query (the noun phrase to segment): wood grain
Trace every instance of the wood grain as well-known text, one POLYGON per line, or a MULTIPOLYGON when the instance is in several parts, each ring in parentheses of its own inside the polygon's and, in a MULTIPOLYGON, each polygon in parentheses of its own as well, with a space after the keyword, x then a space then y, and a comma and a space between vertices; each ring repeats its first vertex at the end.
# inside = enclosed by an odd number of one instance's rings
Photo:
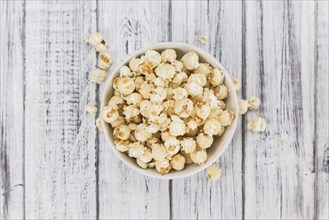
POLYGON ((0 219, 329 219, 329 153, 328 136, 329 30, 329 1, 176 1, 172 0, 152 1, 110 1, 61 0, 57 1, 0 1, 0 146, 1 150, 0 191, 0 219), (109 73, 129 54, 140 48, 153 43, 168 41, 185 42, 195 45, 214 55, 226 68, 231 75, 240 79, 243 88, 238 97, 246 98, 253 95, 260 98, 262 103, 259 110, 250 112, 239 120, 237 131, 229 148, 216 163, 224 170, 220 182, 209 182, 203 172, 186 179, 167 181, 162 181, 142 176, 126 167, 113 153, 104 136, 95 130, 95 119, 83 111, 83 104, 95 100, 99 103, 104 88, 90 83, 88 73, 96 64, 96 52, 83 42, 83 36, 97 30, 108 40, 114 61, 109 73), (255 115, 265 117, 268 126, 264 133, 255 134, 247 130, 247 122, 255 115), (204 46, 198 42, 198 35, 205 35, 209 38, 204 46))
MULTIPOLYGON (((201 1, 173 1, 172 6, 173 10, 172 14, 173 18, 172 29, 172 40, 193 44, 202 48, 215 56, 226 68, 230 75, 234 76, 241 80, 242 72, 242 2, 213 1, 209 2, 201 1), (205 45, 201 45, 198 40, 198 35, 206 35, 208 39, 205 45)), ((172 181, 172 193, 171 197, 172 219, 238 219, 242 218, 243 205, 242 204, 242 172, 242 144, 241 122, 239 121, 238 128, 233 140, 228 149, 216 164, 222 168, 223 172, 223 178, 218 182, 209 182, 204 171, 189 178, 172 181)))
POLYGON ((95 85, 89 82, 88 72, 95 64, 96 58, 95 54, 83 41, 83 35, 96 30, 96 6, 95 1, 73 1, 69 2, 63 1, 57 2, 47 1, 43 2, 35 1, 26 1, 26 31, 25 35, 26 47, 25 56, 26 64, 26 80, 25 155, 25 174, 26 178, 25 197, 26 219, 96 219, 96 185, 95 148, 96 138, 95 119, 82 110, 85 103, 95 100, 95 85))
POLYGON ((24 216, 24 183, 23 176, 24 136, 24 83, 24 69, 23 50, 24 44, 23 40, 24 24, 24 6, 23 2, 7 2, 1 1, 0 4, 0 74, 0 134, 1 162, 0 179, 1 187, 0 191, 1 195, 0 202, 1 206, 0 219, 22 219, 24 216))
MULTIPOLYGON (((130 169, 115 156, 107 142, 104 135, 100 135, 99 156, 99 219, 168 219, 170 214, 169 193, 169 188, 168 181, 159 180, 143 176, 130 169)), ((98 9, 99 15, 99 29, 109 41, 110 47, 110 52, 113 54, 114 62, 109 72, 115 68, 126 56, 136 50, 153 43, 169 40, 170 31, 168 27, 169 17, 169 1, 136 1, 132 2, 124 1, 99 1, 98 9)), ((102 97, 103 90, 102 85, 99 92, 102 97)))
POLYGON ((328 96, 329 92, 328 88, 329 80, 329 38, 328 40, 329 32, 329 3, 324 1, 316 3, 315 12, 315 22, 316 26, 315 37, 315 42, 316 50, 314 55, 315 66, 314 70, 315 86, 315 97, 314 102, 315 110, 314 115, 315 119, 314 136, 315 165, 314 170, 316 176, 315 185, 315 219, 329 219, 329 146, 328 142, 329 138, 328 132, 329 128, 328 126, 329 114, 328 106, 329 106, 328 96))
POLYGON ((252 112, 247 115, 247 120, 256 115, 260 115, 266 118, 268 126, 265 133, 259 134, 252 134, 245 129, 244 133, 246 142, 244 159, 245 163, 245 219, 314 219, 314 189, 313 185, 315 180, 313 161, 313 153, 314 107, 313 103, 314 91, 313 69, 314 65, 314 44, 308 42, 313 42, 314 36, 314 2, 298 2, 259 1, 246 3, 246 94, 261 97, 262 104, 258 112, 252 112))

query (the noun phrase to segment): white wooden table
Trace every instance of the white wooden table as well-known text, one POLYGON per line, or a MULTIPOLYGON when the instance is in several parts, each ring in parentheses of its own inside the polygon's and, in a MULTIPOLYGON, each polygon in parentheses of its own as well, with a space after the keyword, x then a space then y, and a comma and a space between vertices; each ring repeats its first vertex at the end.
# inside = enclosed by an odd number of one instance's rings
POLYGON ((18 1, 0 0, 0 48, 1 164, 1 219, 8 219, 329 219, 329 213, 328 80, 329 70, 328 15, 329 1, 177 1, 173 0, 155 1, 41 1, 32 0, 18 1), (242 83, 241 97, 258 96, 262 102, 260 109, 240 118, 237 131, 229 148, 217 162, 223 169, 223 176, 219 182, 209 182, 203 172, 186 179, 165 181, 145 177, 129 169, 113 154, 104 137, 95 128, 95 119, 83 111, 84 104, 95 99, 99 102, 103 89, 89 82, 88 71, 96 65, 96 54, 83 40, 83 36, 97 30, 109 41, 114 60, 113 69, 127 54, 152 43, 168 41, 186 42, 200 47, 212 54, 223 63, 231 75, 236 76, 242 83), (268 125, 266 132, 254 134, 247 130, 247 121, 256 114, 266 118, 268 125), (200 34, 208 36, 206 44, 202 45, 197 41, 200 34))

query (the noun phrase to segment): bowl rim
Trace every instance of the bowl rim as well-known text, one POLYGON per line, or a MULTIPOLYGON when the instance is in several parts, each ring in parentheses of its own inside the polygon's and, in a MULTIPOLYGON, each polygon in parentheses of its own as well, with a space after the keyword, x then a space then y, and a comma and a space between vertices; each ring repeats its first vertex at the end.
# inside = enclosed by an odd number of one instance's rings
MULTIPOLYGON (((113 80, 119 70, 123 65, 127 65, 132 58, 140 56, 149 50, 163 50, 162 47, 175 49, 180 47, 187 48, 191 51, 195 51, 198 55, 202 53, 202 56, 212 60, 212 63, 216 63, 225 74, 225 79, 231 78, 230 76, 225 68, 215 57, 204 50, 193 45, 179 42, 162 42, 149 45, 137 50, 129 55, 124 59, 109 73, 102 95, 101 100, 100 117, 102 124, 104 134, 108 143, 115 154, 124 164, 133 170, 137 172, 146 176, 158 179, 178 179, 188 177, 198 173, 204 170, 213 164, 227 149, 230 143, 231 143, 237 127, 238 115, 238 102, 237 95, 233 90, 233 96, 234 102, 236 105, 234 109, 230 109, 235 112, 235 117, 233 122, 230 126, 232 131, 226 140, 221 147, 223 148, 211 159, 207 159, 207 161, 203 164, 198 167, 193 171, 186 173, 179 171, 175 171, 179 173, 175 175, 162 175, 158 173, 155 174, 146 172, 143 168, 138 168, 129 164, 119 151, 115 147, 113 141, 109 134, 111 132, 107 129, 106 122, 101 118, 102 111, 107 101, 106 99, 108 91, 111 89, 113 80)), ((230 80, 224 84, 229 88, 234 88, 233 84, 231 80, 230 80)))

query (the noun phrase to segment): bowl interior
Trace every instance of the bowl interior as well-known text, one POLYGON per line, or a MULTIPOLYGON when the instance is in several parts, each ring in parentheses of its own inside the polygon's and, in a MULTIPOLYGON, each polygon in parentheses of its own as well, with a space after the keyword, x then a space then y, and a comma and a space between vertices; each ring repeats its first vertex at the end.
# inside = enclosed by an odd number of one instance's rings
POLYGON ((148 50, 152 49, 160 52, 168 48, 176 49, 177 59, 180 59, 187 51, 195 51, 199 56, 199 61, 209 63, 213 68, 217 67, 225 71, 225 83, 230 92, 228 98, 225 100, 226 104, 226 108, 234 112, 236 116, 231 126, 229 126, 221 137, 216 137, 212 146, 207 149, 208 158, 206 162, 201 166, 193 164, 188 165, 181 171, 177 171, 171 170, 168 174, 164 175, 159 174, 155 169, 143 169, 137 165, 136 160, 116 150, 113 140, 113 130, 110 125, 102 121, 103 129, 104 134, 105 134, 109 144, 115 153, 123 162, 136 171, 145 175, 157 178, 166 179, 171 179, 180 178, 192 175, 206 168, 216 161, 224 152, 228 146, 234 134, 236 127, 238 114, 237 109, 238 105, 236 92, 235 91, 231 80, 225 69, 215 58, 199 48, 187 44, 179 43, 168 43, 160 43, 141 49, 127 57, 109 76, 103 96, 102 100, 101 109, 105 106, 113 95, 113 79, 119 76, 119 70, 121 66, 128 65, 130 59, 141 56, 148 50))

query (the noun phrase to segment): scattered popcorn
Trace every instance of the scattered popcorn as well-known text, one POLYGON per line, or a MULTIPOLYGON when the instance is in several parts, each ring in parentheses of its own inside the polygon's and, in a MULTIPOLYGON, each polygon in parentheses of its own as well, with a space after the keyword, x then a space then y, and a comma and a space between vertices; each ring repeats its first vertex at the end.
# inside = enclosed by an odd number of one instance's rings
POLYGON ((84 106, 85 111, 89 113, 90 115, 95 116, 97 112, 98 109, 97 108, 96 102, 91 102, 85 105, 84 106))
POLYGON ((236 78, 232 77, 231 80, 232 78, 232 82, 235 88, 236 92, 240 91, 241 87, 241 84, 240 83, 236 78))
POLYGON ((193 70, 197 68, 199 65, 199 56, 194 52, 190 52, 186 53, 182 58, 181 61, 183 62, 184 66, 185 67, 189 70, 193 70))
POLYGON ((112 63, 112 55, 108 52, 103 52, 105 53, 100 53, 98 59, 98 67, 103 70, 107 70, 112 63))
POLYGON ((238 110, 239 114, 243 115, 244 114, 248 111, 249 105, 248 101, 242 99, 240 100, 239 101, 238 106, 238 110))
MULTIPOLYGON (((193 163, 201 165, 207 160, 207 150, 212 146, 215 137, 220 136, 225 132, 225 127, 230 125, 234 119, 234 113, 226 108, 225 100, 230 92, 224 83, 225 73, 219 69, 215 69, 207 63, 199 63, 199 56, 193 51, 186 53, 178 62, 176 51, 172 49, 161 51, 149 50, 143 56, 132 58, 127 66, 122 66, 119 70, 119 76, 113 80, 114 94, 102 111, 102 119, 113 127, 114 144, 119 152, 127 152, 128 156, 136 159, 136 163, 143 169, 154 168, 162 175, 168 173, 172 169, 178 171, 184 169, 186 165, 193 163)), ((104 52, 98 67, 104 69, 108 68, 111 62, 110 54, 104 52)))
POLYGON ((103 38, 100 33, 96 32, 89 35, 90 36, 85 36, 85 41, 93 46, 96 50, 96 51, 101 52, 105 52, 107 50, 108 44, 106 40, 104 39, 103 38))
POLYGON ((91 82, 93 82, 99 84, 103 83, 106 79, 106 74, 104 70, 99 69, 96 69, 92 70, 90 74, 90 78, 91 82))
POLYGON ((249 104, 249 109, 251 110, 255 110, 259 108, 260 104, 260 100, 258 98, 254 97, 251 97, 247 99, 247 100, 249 104))
POLYGON ((221 175, 221 169, 220 169, 215 165, 211 165, 213 166, 208 167, 206 171, 207 175, 208 178, 212 181, 216 181, 220 179, 221 175))
POLYGON ((264 118, 259 117, 255 117, 251 119, 248 123, 248 129, 252 130, 254 132, 261 132, 265 131, 266 127, 266 123, 264 118))
POLYGON ((103 131, 101 119, 99 118, 97 118, 96 121, 96 125, 100 133, 101 132, 103 131))
POLYGON ((205 44, 207 39, 208 38, 204 35, 200 35, 198 39, 201 44, 205 44))

